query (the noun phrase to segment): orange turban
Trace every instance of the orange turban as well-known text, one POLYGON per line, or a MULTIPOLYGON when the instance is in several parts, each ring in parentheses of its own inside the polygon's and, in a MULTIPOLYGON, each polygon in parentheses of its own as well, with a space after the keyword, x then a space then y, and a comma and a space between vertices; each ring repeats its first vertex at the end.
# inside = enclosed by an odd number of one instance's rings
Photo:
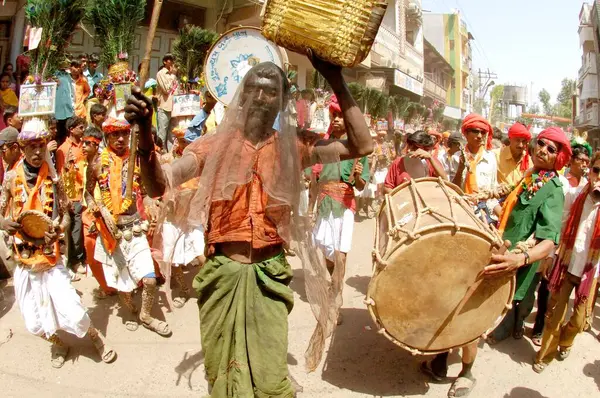
POLYGON ((466 132, 471 129, 476 129, 481 130, 487 133, 487 138, 486 149, 491 150, 492 148, 493 130, 490 124, 485 118, 480 115, 472 113, 467 116, 463 121, 461 129, 463 135, 466 135, 466 132))

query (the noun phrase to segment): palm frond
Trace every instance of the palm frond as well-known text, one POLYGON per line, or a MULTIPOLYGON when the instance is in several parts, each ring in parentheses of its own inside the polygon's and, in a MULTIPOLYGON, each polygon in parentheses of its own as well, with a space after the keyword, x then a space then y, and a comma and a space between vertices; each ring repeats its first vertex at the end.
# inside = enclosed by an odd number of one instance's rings
POLYGON ((358 83, 353 82, 348 84, 348 87, 353 97, 359 106, 362 102, 363 93, 365 89, 365 87, 358 83))
POLYGON ((88 0, 28 0, 25 11, 28 20, 33 27, 42 28, 42 36, 39 46, 35 49, 30 51, 32 74, 39 76, 44 79, 50 78, 66 55, 65 51, 69 44, 70 38, 84 16, 88 0))
POLYGON ((203 67, 206 55, 211 46, 219 37, 218 33, 208 30, 203 29, 197 26, 188 25, 179 31, 179 36, 174 44, 173 51, 176 64, 182 76, 187 76, 190 81, 199 77, 203 71, 203 67))
POLYGON ((117 62, 120 54, 128 54, 132 51, 135 41, 135 31, 137 27, 144 18, 146 4, 146 0, 96 0, 90 2, 86 17, 95 28, 95 35, 101 49, 100 62, 107 67, 117 62))

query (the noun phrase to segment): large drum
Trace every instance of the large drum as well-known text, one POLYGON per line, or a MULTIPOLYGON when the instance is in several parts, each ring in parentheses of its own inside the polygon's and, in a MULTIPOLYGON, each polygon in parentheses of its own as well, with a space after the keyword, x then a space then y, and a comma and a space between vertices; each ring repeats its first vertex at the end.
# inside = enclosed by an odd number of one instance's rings
POLYGON ((497 326, 510 307, 515 289, 514 275, 491 279, 482 279, 481 272, 490 262, 491 254, 504 249, 500 235, 476 216, 471 207, 463 198, 459 188, 441 179, 423 178, 402 184, 386 197, 378 216, 375 241, 373 274, 369 287, 366 301, 371 315, 384 335, 398 345, 416 354, 435 354, 473 342, 497 326))

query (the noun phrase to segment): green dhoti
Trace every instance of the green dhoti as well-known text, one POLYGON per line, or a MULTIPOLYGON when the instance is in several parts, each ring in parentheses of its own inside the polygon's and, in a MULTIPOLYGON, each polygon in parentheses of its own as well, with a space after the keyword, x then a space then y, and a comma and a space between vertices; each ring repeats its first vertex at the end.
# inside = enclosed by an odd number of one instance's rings
POLYGON ((287 317, 293 306, 293 292, 288 286, 292 277, 292 271, 283 254, 268 260, 252 264, 242 264, 223 256, 210 257, 195 278, 193 285, 198 294, 202 346, 205 358, 205 366, 209 383, 212 388, 211 396, 216 398, 229 397, 243 398, 294 397, 294 391, 288 375, 287 359, 288 339, 288 324, 287 317))

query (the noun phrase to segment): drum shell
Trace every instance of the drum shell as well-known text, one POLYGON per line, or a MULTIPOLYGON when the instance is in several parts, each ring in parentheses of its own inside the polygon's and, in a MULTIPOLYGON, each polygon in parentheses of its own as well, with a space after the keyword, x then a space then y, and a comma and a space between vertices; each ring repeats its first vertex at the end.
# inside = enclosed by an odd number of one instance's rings
POLYGON ((378 216, 375 242, 373 275, 367 296, 369 311, 384 335, 398 345, 414 353, 434 354, 465 345, 486 334, 500 322, 510 307, 514 293, 515 285, 514 276, 483 280, 480 273, 489 262, 492 254, 502 244, 499 235, 476 217, 471 208, 461 197, 462 193, 458 187, 438 179, 424 178, 401 185, 387 196, 378 216), (463 303, 463 299, 469 290, 475 284, 471 297, 463 303), (390 226, 399 223, 401 228, 394 230, 390 226), (427 212, 427 207, 433 209, 433 213, 427 212))

